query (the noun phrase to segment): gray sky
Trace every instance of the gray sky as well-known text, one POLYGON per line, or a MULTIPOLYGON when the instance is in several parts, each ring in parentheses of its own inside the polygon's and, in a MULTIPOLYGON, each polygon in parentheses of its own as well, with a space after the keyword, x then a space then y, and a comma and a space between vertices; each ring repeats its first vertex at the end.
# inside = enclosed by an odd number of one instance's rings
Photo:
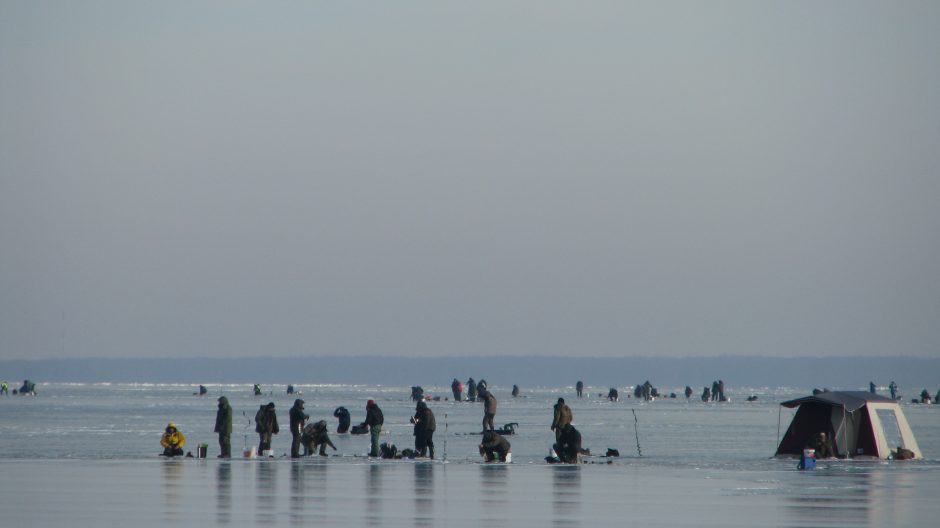
POLYGON ((940 2, 277 2, 0 2, 0 358, 388 354, 457 356, 502 354, 575 355, 939 355, 940 343, 940 2))

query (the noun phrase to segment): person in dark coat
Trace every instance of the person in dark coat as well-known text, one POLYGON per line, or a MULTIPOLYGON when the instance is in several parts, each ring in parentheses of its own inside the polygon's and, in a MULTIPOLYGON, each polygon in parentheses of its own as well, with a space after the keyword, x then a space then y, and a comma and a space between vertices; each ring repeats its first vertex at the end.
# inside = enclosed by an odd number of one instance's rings
POLYGON ((497 406, 497 401, 494 395, 489 390, 483 389, 485 390, 481 393, 484 404, 483 430, 495 430, 494 422, 497 406))
POLYGON ((351 421, 349 412, 346 408, 341 406, 334 410, 333 416, 337 418, 339 422, 337 429, 337 433, 341 434, 346 433, 349 431, 351 421))
POLYGON ((718 397, 718 382, 714 380, 711 389, 711 401, 717 401, 718 397))
POLYGON ((501 462, 506 462, 508 457, 511 452, 511 445, 504 437, 492 430, 488 430, 483 433, 482 443, 479 446, 479 451, 481 455, 485 457, 486 462, 492 462, 498 460, 501 462))
POLYGON ((553 421, 550 428, 555 433, 556 441, 557 443, 560 438, 562 429, 567 425, 571 423, 573 418, 571 410, 563 398, 558 398, 556 405, 554 407, 553 421))
POLYGON ((898 399, 897 392, 898 387, 897 384, 893 381, 891 381, 889 385, 889 390, 891 395, 891 399, 893 400, 897 400, 898 399))
POLYGON ((310 417, 304 413, 304 400, 300 399, 296 399, 293 406, 289 412, 290 426, 290 430, 292 438, 291 449, 291 457, 296 458, 300 457, 301 438, 303 434, 305 423, 310 417))
POLYGON ((686 386, 685 389, 684 393, 687 400, 690 399, 690 398, 693 393, 693 391, 690 386, 686 386))
POLYGON ((301 438, 301 442, 304 447, 304 456, 308 456, 317 453, 321 456, 327 456, 326 451, 326 445, 330 446, 335 452, 337 449, 330 439, 328 433, 328 426, 326 420, 321 420, 315 423, 307 424, 304 428, 301 438))
POLYGON ((553 449, 561 462, 566 463, 577 463, 578 459, 578 455, 584 453, 584 451, 581 446, 582 440, 581 435, 570 423, 561 429, 561 434, 553 449))
POLYGON ((275 411, 275 405, 272 401, 267 404, 260 406, 259 410, 256 414, 255 419, 256 425, 255 430, 259 435, 259 453, 263 454, 265 450, 271 450, 272 436, 279 433, 279 428, 275 411))
POLYGON ((610 388, 608 394, 608 400, 611 401, 618 401, 619 399, 619 393, 617 389, 615 388, 610 388))
POLYGON ((876 394, 876 384, 875 386, 874 382, 870 382, 869 385, 869 392, 872 394, 876 394))
POLYGON ((921 403, 923 403, 927 404, 931 403, 931 398, 930 393, 925 389, 927 388, 923 389, 920 395, 921 397, 921 403))
POLYGON ((580 380, 576 382, 576 387, 577 397, 580 398, 582 397, 584 385, 582 381, 580 380))
POLYGON ((486 381, 482 378, 477 384, 477 393, 478 397, 482 397, 482 394, 486 391, 488 386, 486 381))
POLYGON ((475 402, 477 397, 477 387, 476 383, 472 377, 467 380, 468 394, 467 400, 471 402, 475 402))
POLYGON ((707 386, 705 386, 701 398, 703 402, 707 402, 711 399, 710 390, 707 386))
POLYGON ((199 389, 198 393, 200 396, 203 395, 207 394, 208 392, 207 388, 203 385, 199 385, 199 389))
POLYGON ((520 392, 518 385, 515 385, 514 383, 513 388, 511 393, 512 397, 518 397, 520 392))
POLYGON ((451 385, 453 396, 455 401, 461 401, 462 397, 462 385, 458 379, 454 378, 451 385))
POLYGON ((724 391, 725 387, 723 380, 718 380, 718 401, 723 402, 727 401, 724 391))
POLYGON ((427 457, 434 459, 434 451, 433 434, 436 429, 436 421, 433 413, 424 401, 419 401, 416 405, 416 413, 410 420, 414 425, 413 433, 415 437, 415 451, 419 457, 427 457))
POLYGON ((371 448, 369 454, 370 457, 378 457, 380 454, 379 445, 379 441, 384 420, 384 416, 381 410, 373 400, 368 400, 366 410, 366 419, 364 423, 369 426, 370 430, 371 448))
POLYGON ((222 396, 218 398, 218 408, 215 425, 214 432, 218 433, 220 449, 220 453, 219 458, 231 458, 231 436, 233 419, 232 414, 232 409, 226 396, 222 396))

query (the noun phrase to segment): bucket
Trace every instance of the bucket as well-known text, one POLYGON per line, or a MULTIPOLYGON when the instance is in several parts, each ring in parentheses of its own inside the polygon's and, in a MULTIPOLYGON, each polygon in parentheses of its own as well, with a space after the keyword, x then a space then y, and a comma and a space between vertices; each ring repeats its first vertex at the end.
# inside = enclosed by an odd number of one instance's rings
POLYGON ((246 449, 243 453, 245 458, 255 458, 257 453, 256 448, 257 447, 253 446, 249 449, 246 449))
POLYGON ((196 458, 207 458, 207 454, 208 444, 204 443, 199 443, 197 449, 197 453, 196 458))

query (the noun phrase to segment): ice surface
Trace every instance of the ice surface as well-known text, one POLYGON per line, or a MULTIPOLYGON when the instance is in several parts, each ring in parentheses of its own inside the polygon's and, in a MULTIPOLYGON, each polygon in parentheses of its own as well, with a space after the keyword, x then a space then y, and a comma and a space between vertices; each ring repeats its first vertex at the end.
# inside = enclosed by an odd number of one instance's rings
MULTIPOLYGON (((284 432, 274 440, 277 455, 288 451, 287 410, 295 397, 279 392, 257 399, 246 386, 210 386, 210 396, 193 396, 194 387, 171 385, 63 385, 41 385, 39 397, 0 397, 0 421, 4 446, 0 459, 0 523, 4 526, 75 526, 232 525, 236 526, 318 524, 328 526, 568 526, 631 525, 654 526, 932 526, 940 511, 934 498, 940 486, 940 406, 904 406, 927 460, 908 462, 825 461, 813 472, 795 471, 795 461, 769 459, 776 445, 778 402, 794 395, 792 391, 760 393, 759 404, 744 403, 740 393, 730 405, 666 399, 647 404, 628 399, 613 403, 594 397, 579 400, 563 389, 524 389, 524 398, 511 399, 507 389, 495 388, 499 403, 496 423, 520 422, 520 434, 510 437, 515 462, 510 465, 480 465, 476 451, 483 407, 473 403, 431 402, 439 423, 434 443, 448 461, 370 461, 357 455, 367 451, 368 437, 332 434, 342 456, 296 460, 284 458, 220 461, 214 434, 215 395, 225 392, 237 413, 233 449, 239 451, 246 441, 239 431, 262 402, 275 401, 284 432), (559 395, 566 396, 587 446, 597 453, 614 446, 624 455, 609 465, 549 466, 541 462, 554 438, 549 428, 552 405, 559 395), (188 437, 189 450, 201 441, 210 444, 210 460, 157 458, 159 431, 172 419, 188 437), (637 430, 643 456, 636 456, 637 430)), ((365 399, 375 398, 385 410, 387 439, 404 448, 412 445, 408 387, 301 386, 308 414, 336 426, 331 411, 340 404, 351 410, 354 424, 363 419, 365 399)), ((791 413, 784 409, 781 426, 785 429, 791 413)), ((258 440, 249 426, 248 444, 258 440)), ((430 393, 445 395, 445 388, 431 388, 430 393)))

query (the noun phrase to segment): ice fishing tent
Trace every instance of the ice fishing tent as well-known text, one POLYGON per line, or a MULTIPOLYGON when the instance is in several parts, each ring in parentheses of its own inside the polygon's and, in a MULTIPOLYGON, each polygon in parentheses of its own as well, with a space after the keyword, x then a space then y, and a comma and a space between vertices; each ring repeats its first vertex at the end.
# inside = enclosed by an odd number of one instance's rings
POLYGON ((790 425, 777 448, 776 455, 800 455, 816 433, 825 431, 831 439, 834 450, 838 457, 871 457, 886 459, 891 456, 891 450, 900 446, 913 452, 915 458, 921 458, 922 454, 898 402, 869 392, 857 391, 827 392, 783 402, 781 406, 789 408, 798 408, 790 425))

